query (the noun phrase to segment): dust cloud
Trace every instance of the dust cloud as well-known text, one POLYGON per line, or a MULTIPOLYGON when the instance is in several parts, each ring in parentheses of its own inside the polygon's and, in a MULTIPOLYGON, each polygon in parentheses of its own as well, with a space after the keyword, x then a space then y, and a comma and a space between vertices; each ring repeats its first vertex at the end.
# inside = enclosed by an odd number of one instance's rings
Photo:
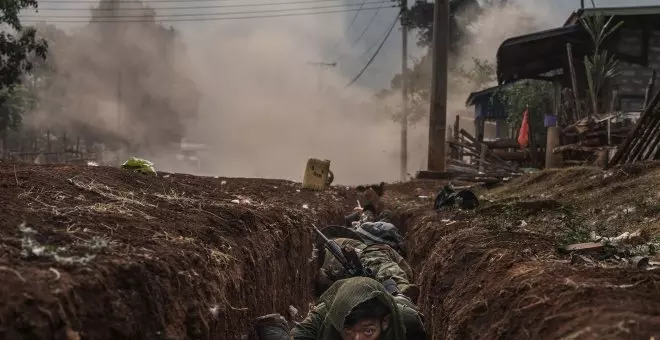
MULTIPOLYGON (((191 57, 199 62, 194 64, 195 78, 203 93, 203 104, 197 124, 190 126, 187 135, 206 144, 213 149, 213 159, 207 163, 204 172, 234 176, 269 177, 301 180, 306 161, 310 157, 330 160, 337 183, 349 184, 398 179, 398 129, 373 102, 373 91, 355 86, 345 88, 349 81, 332 69, 314 63, 328 61, 330 53, 324 53, 324 47, 343 40, 345 24, 340 16, 330 15, 279 20, 261 21, 253 27, 240 23, 241 31, 229 29, 226 24, 208 26, 188 37, 191 57), (208 37, 213 37, 217 43, 209 44, 208 37)), ((340 50, 350 47, 339 45, 340 50)))
MULTIPOLYGON (((158 170, 217 176, 281 178, 301 181, 306 160, 310 157, 329 159, 338 185, 398 180, 400 127, 390 119, 391 113, 373 100, 376 90, 357 86, 345 87, 349 80, 332 69, 313 64, 346 52, 351 48, 344 37, 348 15, 331 14, 280 18, 177 23, 170 23, 179 34, 144 24, 122 25, 121 44, 113 44, 108 28, 117 24, 93 24, 67 28, 68 37, 65 44, 52 45, 55 81, 60 83, 58 91, 41 94, 48 98, 36 114, 26 121, 33 126, 50 126, 54 123, 93 127, 90 133, 96 135, 107 133, 134 148, 121 156, 139 156, 152 160, 158 170), (189 143, 203 144, 203 150, 197 153, 198 163, 182 160, 179 142, 182 138, 189 143), (75 100, 59 101, 57 92, 75 100), (60 107, 67 107, 56 116, 53 111, 60 107), (118 73, 125 74, 120 83, 118 73)), ((493 61, 498 46, 505 38, 534 30, 544 18, 538 11, 528 12, 518 7, 509 6, 490 10, 485 13, 471 40, 461 51, 459 59, 484 58, 493 61), (518 18, 528 18, 527 24, 519 22, 518 18)), ((410 129, 409 150, 409 173, 426 167, 427 124, 424 120, 410 129)), ((468 91, 451 91, 448 114, 453 118, 455 110, 463 109, 468 91)), ((384 55, 379 57, 395 59, 399 56, 384 55)))

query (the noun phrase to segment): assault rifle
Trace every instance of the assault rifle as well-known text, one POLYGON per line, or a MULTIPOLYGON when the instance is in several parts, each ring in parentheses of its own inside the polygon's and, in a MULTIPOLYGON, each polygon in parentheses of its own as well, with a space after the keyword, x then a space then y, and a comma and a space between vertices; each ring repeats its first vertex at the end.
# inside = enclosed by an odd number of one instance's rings
POLYGON ((341 247, 339 245, 336 241, 328 239, 313 223, 312 226, 314 230, 324 241, 324 246, 342 265, 351 277, 362 276, 373 277, 373 273, 370 268, 365 268, 360 261, 355 249, 347 246, 341 247))

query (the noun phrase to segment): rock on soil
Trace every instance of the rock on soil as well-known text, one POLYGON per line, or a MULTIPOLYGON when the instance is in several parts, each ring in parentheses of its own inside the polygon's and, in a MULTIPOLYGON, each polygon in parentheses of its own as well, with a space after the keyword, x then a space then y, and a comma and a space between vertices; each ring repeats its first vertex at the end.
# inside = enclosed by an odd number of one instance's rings
POLYGON ((305 309, 311 300, 314 277, 310 223, 337 223, 345 211, 346 191, 332 190, 322 194, 301 190, 300 185, 289 181, 200 177, 159 173, 156 177, 105 167, 4 165, 0 166, 0 299, 0 339, 70 339, 73 333, 83 339, 240 339, 250 332, 252 319, 260 315, 276 312, 285 314, 291 304, 305 309))

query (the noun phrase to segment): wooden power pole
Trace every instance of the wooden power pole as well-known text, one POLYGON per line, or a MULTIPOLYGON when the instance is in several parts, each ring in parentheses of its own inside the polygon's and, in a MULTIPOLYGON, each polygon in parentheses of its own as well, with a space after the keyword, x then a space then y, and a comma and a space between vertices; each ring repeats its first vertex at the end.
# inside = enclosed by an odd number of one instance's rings
POLYGON ((445 155, 446 157, 446 126, 447 104, 447 83, 448 61, 449 37, 449 0, 436 0, 434 7, 433 40, 432 45, 432 75, 429 132, 428 161, 428 170, 433 171, 444 172, 446 168, 445 155))
POLYGON ((121 89, 122 83, 122 75, 121 70, 117 72, 117 128, 120 132, 120 134, 123 127, 122 116, 122 107, 121 109, 122 101, 122 93, 121 89))
POLYGON ((407 173, 408 153, 408 114, 409 116, 408 99, 408 48, 407 44, 408 40, 408 30, 407 26, 408 4, 407 0, 401 0, 401 15, 402 37, 402 68, 401 81, 402 99, 401 136, 400 165, 400 180, 405 182, 407 173))

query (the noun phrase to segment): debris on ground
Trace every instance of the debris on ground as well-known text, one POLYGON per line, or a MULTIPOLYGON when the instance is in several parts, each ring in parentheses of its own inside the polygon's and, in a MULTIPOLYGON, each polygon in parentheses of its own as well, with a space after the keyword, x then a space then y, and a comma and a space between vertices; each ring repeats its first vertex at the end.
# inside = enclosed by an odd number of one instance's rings
POLYGON ((646 106, 632 132, 627 134, 627 137, 619 147, 609 163, 615 165, 637 162, 660 160, 660 149, 658 139, 660 135, 660 92, 656 92, 650 103, 646 106))
MULTIPOLYGON (((161 176, 137 176, 113 167, 16 165, 0 164, 0 218, 7 227, 0 229, 0 295, 1 338, 160 339, 245 339, 260 315, 275 313, 299 319, 311 309, 318 256, 310 226, 340 224, 359 196, 352 188, 330 187, 322 192, 303 190, 300 183, 263 179, 219 178, 172 174, 161 176), (53 252, 61 256, 96 256, 85 265, 66 265, 56 261, 53 252)), ((521 176, 495 188, 475 187, 456 189, 465 183, 455 182, 454 190, 468 190, 481 199, 475 209, 434 209, 423 196, 443 191, 447 180, 418 180, 388 185, 380 201, 393 212, 392 219, 406 236, 406 257, 421 288, 419 303, 434 338, 522 338, 545 339, 574 338, 599 339, 618 337, 647 339, 660 333, 660 305, 652 303, 660 298, 655 282, 660 281, 660 257, 655 253, 660 229, 660 164, 643 163, 603 170, 594 168, 573 168, 539 171, 521 176), (557 247, 596 242, 604 247, 594 253, 575 251, 560 254, 557 247)), ((272 324, 285 332, 290 325, 279 318, 272 324)))
POLYGON ((130 158, 121 165, 122 169, 135 171, 136 172, 140 172, 146 174, 156 175, 156 172, 153 166, 153 163, 147 160, 133 157, 130 158))
MULTIPOLYGON (((457 219, 456 210, 450 209, 431 211, 421 203, 413 204, 417 199, 413 189, 409 189, 408 202, 398 188, 390 187, 391 196, 385 201, 403 207, 410 218, 406 221, 408 256, 422 290, 420 307, 432 324, 434 337, 452 339, 467 338, 600 339, 616 337, 647 339, 660 334, 660 322, 655 317, 660 311, 660 307, 648 303, 660 299, 655 283, 660 279, 660 258, 652 255, 652 245, 660 234, 660 194, 660 163, 635 165, 609 169, 610 175, 598 168, 572 168, 537 171, 490 190, 478 189, 482 203, 471 217, 467 212, 457 215, 468 219, 457 219), (624 331, 614 321, 623 318, 635 322, 622 324, 624 331), (556 252, 559 246, 567 247, 569 252, 556 252), (620 216, 607 220, 614 211, 620 216), (584 312, 598 310, 597 314, 584 312)), ((424 187, 419 183, 401 184, 402 188, 424 187)))
POLYGON ((471 190, 467 189, 454 187, 451 183, 447 185, 436 195, 434 203, 434 209, 439 209, 446 207, 458 206, 462 209, 476 209, 479 205, 479 201, 476 195, 471 190))

